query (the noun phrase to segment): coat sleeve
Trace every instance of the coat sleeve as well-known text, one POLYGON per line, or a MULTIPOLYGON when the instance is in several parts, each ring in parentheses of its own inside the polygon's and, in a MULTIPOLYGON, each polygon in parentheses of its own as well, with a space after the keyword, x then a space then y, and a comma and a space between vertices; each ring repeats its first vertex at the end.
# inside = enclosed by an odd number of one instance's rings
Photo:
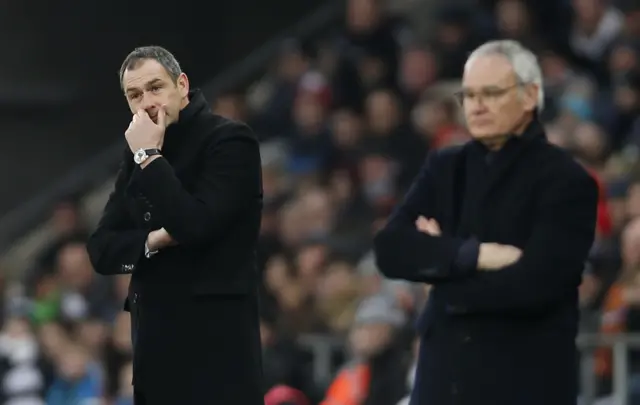
POLYGON ((434 209, 432 205, 434 188, 434 177, 437 173, 438 152, 431 152, 404 199, 391 215, 386 225, 374 238, 374 248, 377 264, 381 272, 387 277, 419 282, 435 283, 467 276, 475 270, 477 258, 473 256, 477 248, 477 242, 449 236, 431 236, 417 230, 415 224, 416 219, 421 215, 428 217, 433 216, 434 209))
POLYGON ((128 182, 128 176, 124 159, 117 176, 114 189, 108 199, 101 218, 95 231, 91 234, 87 244, 87 250, 93 266, 96 272, 105 275, 128 274, 134 272, 138 264, 144 253, 144 247, 148 232, 136 229, 127 210, 125 199, 125 192, 128 182))
POLYGON ((223 131, 217 140, 211 141, 204 153, 204 165, 192 192, 188 192, 176 176, 172 167, 165 158, 158 158, 138 173, 135 180, 137 188, 144 194, 153 206, 161 224, 178 243, 184 246, 200 246, 221 237, 244 212, 261 197, 261 164, 259 143, 248 126, 234 123, 218 130, 223 131))
POLYGON ((453 313, 521 313, 525 312, 540 313, 576 294, 587 257, 595 236, 598 190, 594 179, 581 169, 561 178, 548 178, 538 200, 537 216, 531 236, 524 247, 521 259, 516 263, 501 270, 492 272, 479 272, 470 278, 434 287, 446 298, 449 311, 453 313))

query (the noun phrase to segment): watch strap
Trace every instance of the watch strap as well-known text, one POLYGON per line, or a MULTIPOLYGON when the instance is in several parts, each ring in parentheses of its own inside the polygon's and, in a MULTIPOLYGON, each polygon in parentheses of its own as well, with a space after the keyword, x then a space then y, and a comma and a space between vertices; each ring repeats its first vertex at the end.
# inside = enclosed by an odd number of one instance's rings
POLYGON ((161 154, 161 150, 156 148, 152 148, 148 149, 144 149, 145 152, 148 157, 154 156, 155 155, 159 155, 161 154))

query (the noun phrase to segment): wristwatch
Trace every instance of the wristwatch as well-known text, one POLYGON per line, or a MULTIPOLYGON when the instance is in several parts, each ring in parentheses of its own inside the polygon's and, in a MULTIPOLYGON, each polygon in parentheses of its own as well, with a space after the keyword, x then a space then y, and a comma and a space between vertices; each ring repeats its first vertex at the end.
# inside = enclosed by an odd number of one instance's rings
POLYGON ((156 155, 160 155, 161 153, 160 149, 154 148, 150 148, 152 149, 141 149, 137 150, 134 154, 134 162, 139 165, 146 161, 149 157, 156 155))

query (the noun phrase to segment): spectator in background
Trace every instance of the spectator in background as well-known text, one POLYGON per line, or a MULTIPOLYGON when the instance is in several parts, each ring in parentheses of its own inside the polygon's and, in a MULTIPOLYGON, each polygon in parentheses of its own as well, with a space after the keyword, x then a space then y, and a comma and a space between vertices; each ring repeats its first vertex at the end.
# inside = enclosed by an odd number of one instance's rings
POLYGON ((0 336, 0 404, 16 404, 45 405, 44 398, 53 377, 52 363, 44 356, 36 338, 33 333, 27 320, 20 317, 12 317, 6 321, 0 336))
POLYGON ((379 294, 365 300, 359 306, 349 337, 349 347, 353 358, 337 375, 331 384, 321 405, 343 404, 348 405, 378 405, 395 404, 407 394, 406 377, 409 366, 409 358, 405 357, 401 331, 405 323, 405 314, 395 304, 393 299, 379 294))
POLYGON ((102 375, 97 365, 90 360, 90 356, 85 348, 76 343, 71 342, 65 348, 63 354, 57 360, 57 367, 58 373, 47 393, 46 400, 46 405, 62 405, 75 404, 98 405, 102 396, 102 375))
POLYGON ((265 387, 266 391, 283 384, 299 390, 314 399, 320 394, 314 383, 311 372, 312 368, 311 357, 296 344, 289 336, 279 333, 275 317, 263 310, 260 327, 263 356, 263 363, 265 387))

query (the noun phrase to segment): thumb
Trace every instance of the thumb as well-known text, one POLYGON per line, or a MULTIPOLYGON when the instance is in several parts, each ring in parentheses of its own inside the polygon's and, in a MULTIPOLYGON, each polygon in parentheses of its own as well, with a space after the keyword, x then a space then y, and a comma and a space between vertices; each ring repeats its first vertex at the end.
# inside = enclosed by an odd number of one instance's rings
POLYGON ((164 104, 159 110, 157 116, 157 125, 163 128, 163 129, 166 128, 166 107, 164 104))

